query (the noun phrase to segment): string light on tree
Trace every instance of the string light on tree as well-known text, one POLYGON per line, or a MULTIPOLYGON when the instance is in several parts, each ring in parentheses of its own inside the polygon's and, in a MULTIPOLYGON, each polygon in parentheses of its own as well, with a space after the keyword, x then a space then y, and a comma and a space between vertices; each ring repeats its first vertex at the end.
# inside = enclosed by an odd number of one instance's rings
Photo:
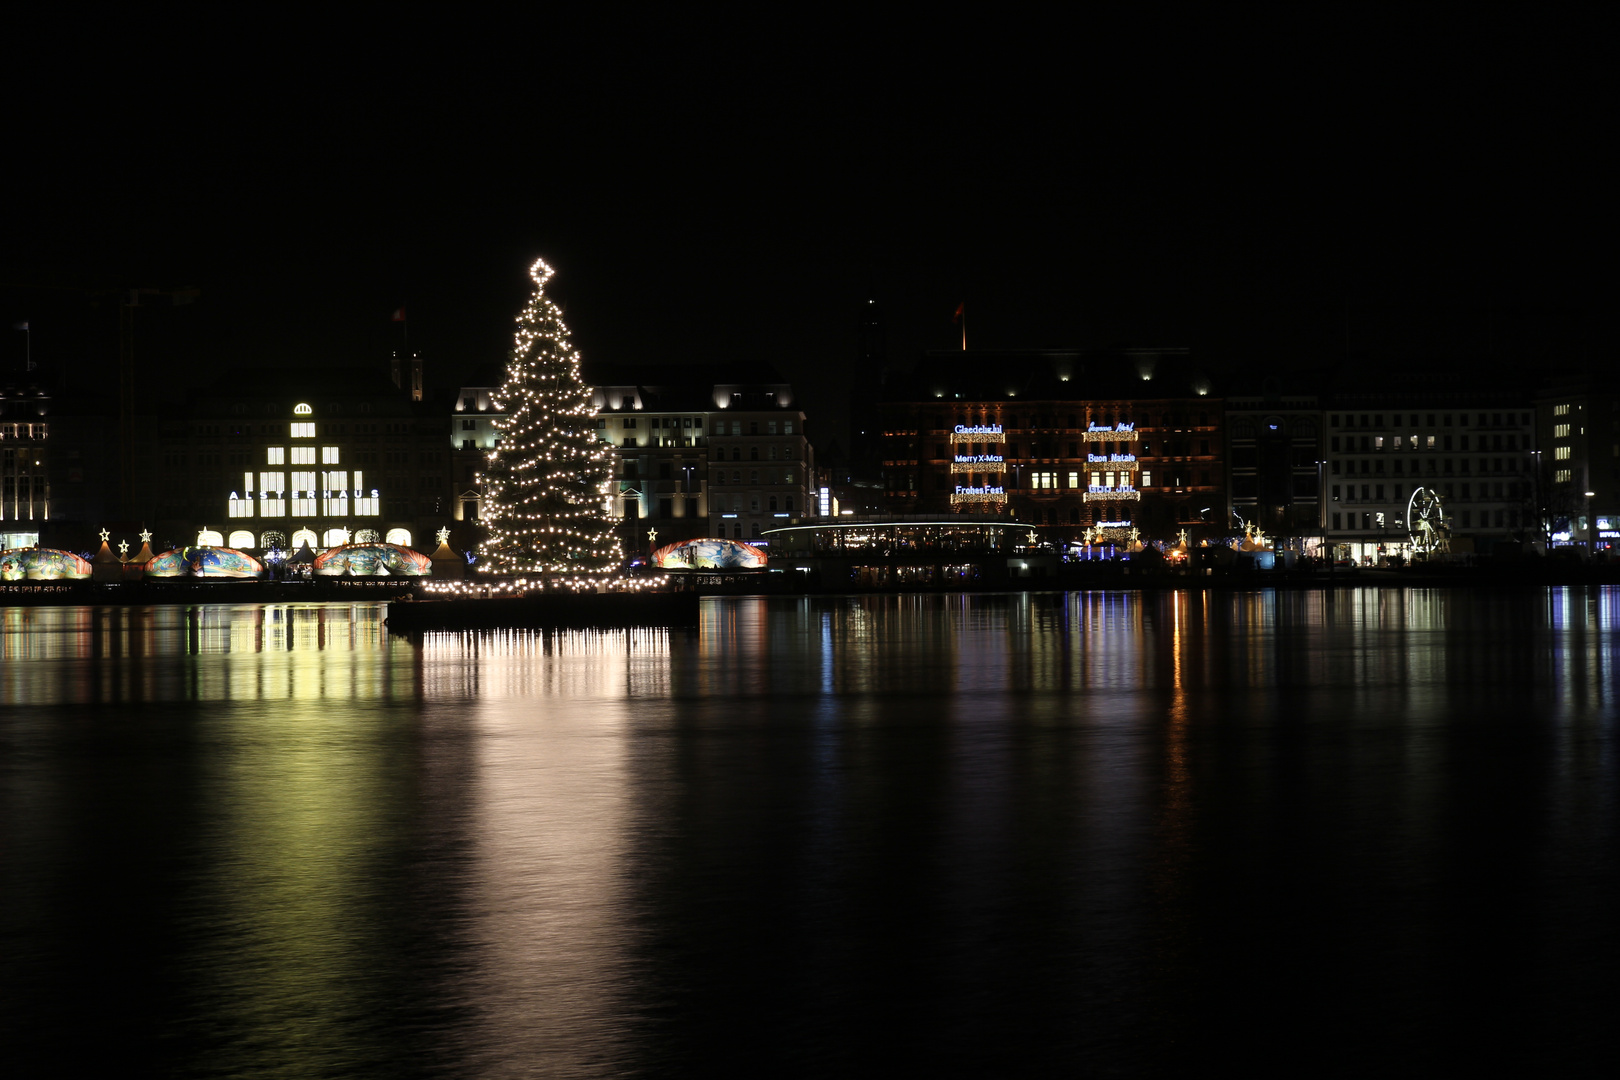
POLYGON ((514 347, 503 384, 494 396, 495 405, 507 414, 497 422, 499 440, 480 477, 484 494, 484 520, 490 534, 481 547, 477 572, 502 575, 539 575, 545 587, 583 589, 608 582, 618 571, 623 555, 607 514, 614 466, 614 450, 596 437, 591 395, 581 378, 579 360, 558 306, 545 296, 545 287, 554 271, 541 259, 529 271, 537 290, 519 317, 514 347))

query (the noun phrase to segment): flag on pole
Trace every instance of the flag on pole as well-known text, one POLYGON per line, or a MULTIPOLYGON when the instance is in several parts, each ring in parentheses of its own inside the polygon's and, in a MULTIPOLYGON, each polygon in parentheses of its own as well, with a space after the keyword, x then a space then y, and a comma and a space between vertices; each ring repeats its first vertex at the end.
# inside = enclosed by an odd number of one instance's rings
POLYGON ((406 311, 404 307, 400 307, 393 312, 391 321, 401 323, 406 322, 406 311))

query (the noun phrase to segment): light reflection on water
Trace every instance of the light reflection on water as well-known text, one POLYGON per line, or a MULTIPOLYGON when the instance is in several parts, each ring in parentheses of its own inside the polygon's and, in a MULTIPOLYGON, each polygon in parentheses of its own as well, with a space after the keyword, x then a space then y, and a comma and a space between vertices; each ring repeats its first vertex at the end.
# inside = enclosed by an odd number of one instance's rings
POLYGON ((1398 1048, 1412 1060, 1440 1060, 1442 1040, 1506 1025, 1506 1059, 1580 1061, 1568 1025, 1614 1001, 1592 972, 1620 958, 1607 913, 1620 898, 1614 732, 1619 591, 1504 593, 1370 591, 742 599, 705 602, 700 632, 430 634, 415 642, 385 635, 376 604, 0 609, 0 838, 9 864, 0 916, 6 1025, 22 1062, 45 1060, 86 1025, 172 1075, 619 1075, 640 1070, 811 1071, 891 1063, 998 1072, 1013 1045, 1024 1063, 1141 1070, 1175 1065, 1265 1013, 1278 1027, 1250 1058, 1283 1053, 1293 1039, 1334 1040, 1349 1064, 1398 1048))

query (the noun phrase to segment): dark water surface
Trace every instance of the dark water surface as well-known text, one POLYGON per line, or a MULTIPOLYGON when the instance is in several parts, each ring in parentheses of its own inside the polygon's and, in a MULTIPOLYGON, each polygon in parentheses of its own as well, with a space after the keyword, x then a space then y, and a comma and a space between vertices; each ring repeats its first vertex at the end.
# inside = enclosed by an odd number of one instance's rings
POLYGON ((1620 591, 1364 591, 711 600, 700 632, 440 634, 415 643, 385 636, 376 605, 0 610, 0 1065, 9 1076, 66 1075, 87 1062, 111 1075, 463 1077, 885 1073, 996 1075, 1222 1072, 1357 1075, 1491 1064, 1517 1071, 1595 1072, 1613 1065, 1620 970, 1620 788, 1616 757, 1620 591))

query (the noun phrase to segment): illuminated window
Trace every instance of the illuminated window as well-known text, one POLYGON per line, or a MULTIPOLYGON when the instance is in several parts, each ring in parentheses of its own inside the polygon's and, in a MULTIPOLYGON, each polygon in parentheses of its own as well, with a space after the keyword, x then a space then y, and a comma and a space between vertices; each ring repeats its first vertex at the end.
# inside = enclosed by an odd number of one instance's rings
POLYGON ((333 465, 340 463, 340 448, 333 446, 322 447, 321 456, 321 460, 322 464, 333 465))
POLYGON ((251 492, 244 498, 239 497, 237 492, 233 491, 229 499, 228 516, 232 518, 244 518, 254 516, 255 506, 251 492))
POLYGON ((291 429, 290 434, 292 438, 315 438, 315 424, 310 422, 295 422, 290 425, 291 429))
POLYGON ((1565 438, 1570 437, 1571 425, 1567 423, 1554 425, 1554 438, 1565 438))
POLYGON ((279 494, 285 490, 285 473, 278 471, 268 471, 259 473, 259 490, 266 493, 273 492, 279 494))
POLYGON ((1571 455, 1571 448, 1568 446, 1560 446, 1555 448, 1555 460, 1568 460, 1571 455))
POLYGON ((1031 486, 1036 489, 1057 489, 1057 474, 1053 472, 1034 472, 1032 476, 1031 486))
POLYGON ((349 533, 347 529, 339 527, 327 530, 323 541, 328 548, 340 546, 349 543, 349 533))
POLYGON ((1570 406, 1567 404, 1558 404, 1553 407, 1552 413, 1555 417, 1568 415, 1570 406))
POLYGON ((254 533, 244 530, 238 530, 231 533, 228 540, 228 546, 235 549, 250 548, 255 546, 254 533))
POLYGON ((262 492, 260 500, 261 516, 269 518, 278 518, 284 516, 286 512, 285 500, 281 498, 279 492, 273 495, 268 492, 262 492))
POLYGON ((380 516, 380 500, 376 489, 372 489, 368 495, 357 495, 354 500, 356 516, 380 516))
POLYGON ((197 536, 197 545, 208 547, 224 547, 223 535, 214 530, 205 529, 200 531, 197 536))
POLYGON ((284 455, 284 448, 280 447, 269 447, 267 450, 267 458, 266 463, 272 465, 281 465, 285 464, 284 455))
POLYGON ((310 471, 294 471, 292 475, 292 515, 297 516, 314 516, 317 512, 317 498, 315 490, 316 474, 310 471))
POLYGON ((1435 449, 1435 436, 1431 434, 1426 436, 1426 449, 1431 450, 1435 449))
POLYGON ((389 530, 386 535, 385 542, 392 544, 397 544, 401 546, 409 547, 412 542, 412 535, 408 530, 401 528, 395 528, 389 530))
POLYGON ((299 547, 308 546, 312 548, 318 547, 319 539, 313 531, 307 528, 302 528, 294 533, 291 540, 291 546, 296 551, 299 547))
POLYGON ((291 465, 315 465, 315 448, 311 446, 291 447, 291 465))
POLYGON ((330 471, 322 474, 322 512, 324 516, 348 516, 347 471, 330 471))
POLYGON ((1080 487, 1080 474, 1077 472, 1068 472, 1068 487, 1072 489, 1080 487))
POLYGON ((1141 471, 1139 486, 1143 488, 1149 487, 1151 484, 1151 471, 1141 471))
POLYGON ((1570 483, 1572 474, 1570 469, 1560 469, 1555 472, 1554 483, 1570 483))

